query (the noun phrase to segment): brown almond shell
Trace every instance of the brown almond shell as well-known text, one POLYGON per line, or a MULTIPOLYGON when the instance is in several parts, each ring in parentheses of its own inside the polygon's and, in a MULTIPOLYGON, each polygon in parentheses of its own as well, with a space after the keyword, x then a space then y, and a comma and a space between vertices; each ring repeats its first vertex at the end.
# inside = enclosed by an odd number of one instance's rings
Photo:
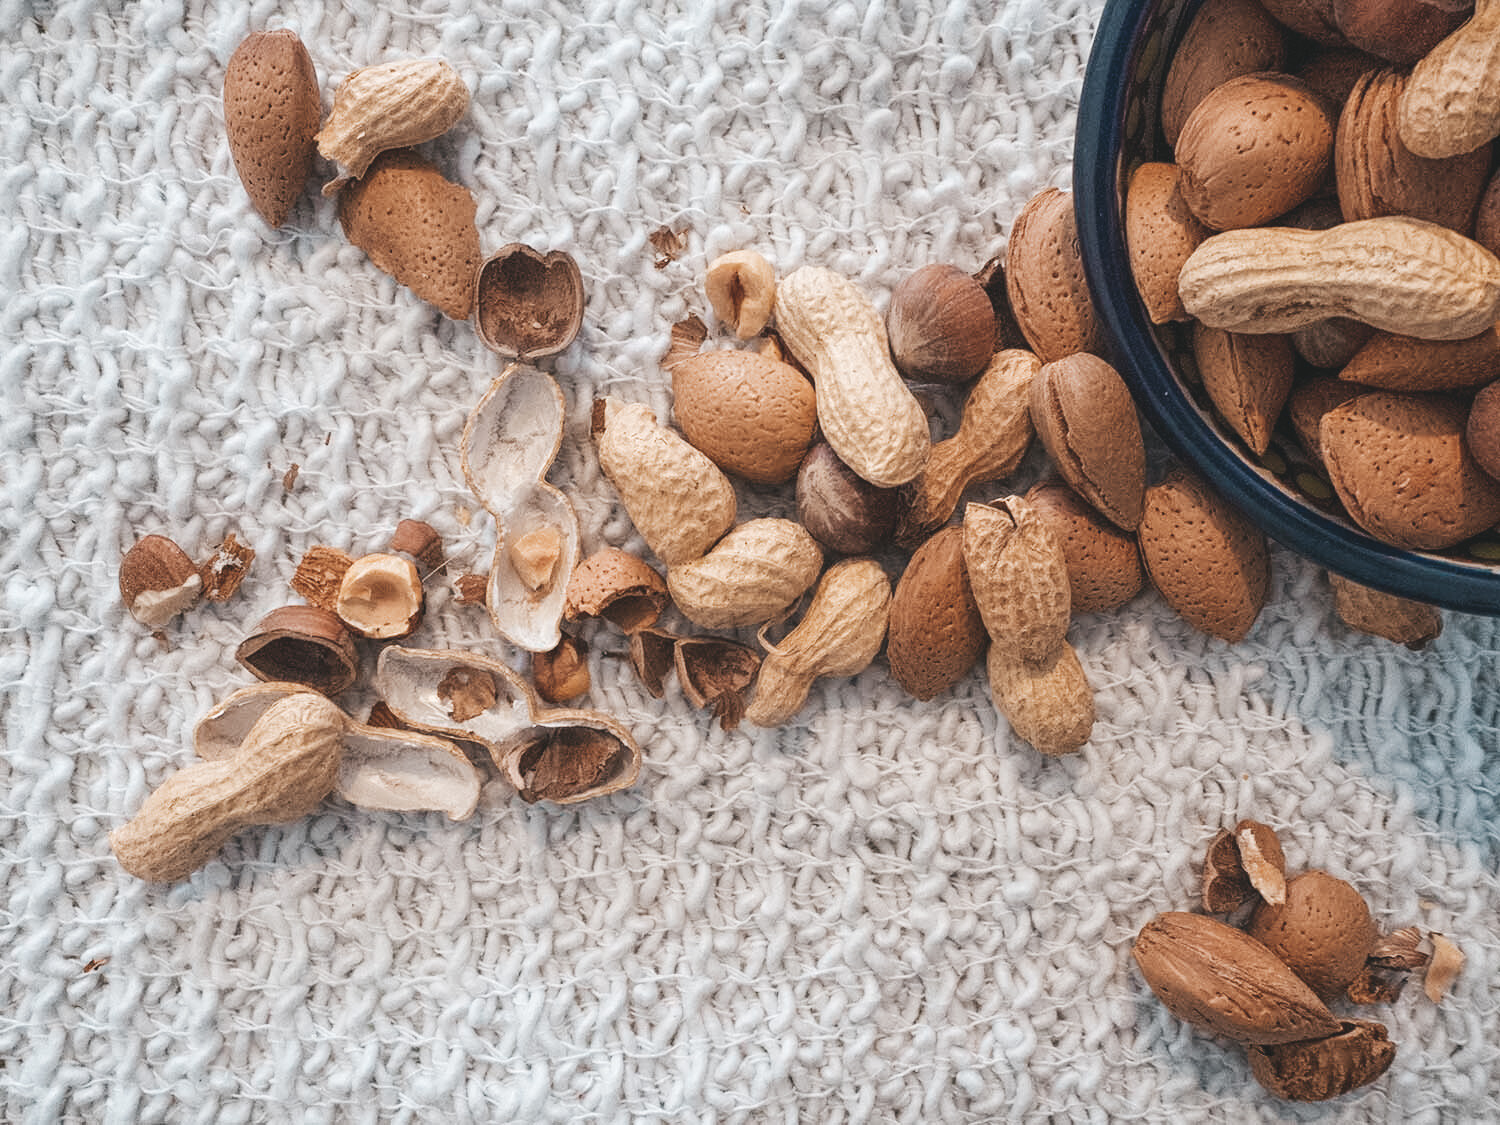
POLYGON ((353 685, 358 675, 359 659, 353 635, 335 614, 316 606, 290 605, 273 610, 262 619, 236 649, 235 659, 260 680, 299 683, 328 696, 336 695, 353 685))

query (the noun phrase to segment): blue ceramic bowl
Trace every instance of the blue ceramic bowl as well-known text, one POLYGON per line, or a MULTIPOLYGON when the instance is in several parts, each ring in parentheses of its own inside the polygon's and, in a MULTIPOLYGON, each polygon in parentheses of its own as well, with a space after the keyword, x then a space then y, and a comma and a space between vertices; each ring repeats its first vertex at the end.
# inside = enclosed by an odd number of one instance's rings
POLYGON ((1492 533, 1443 553, 1408 551, 1380 542, 1344 517, 1321 468, 1310 462, 1290 433, 1278 433, 1266 455, 1257 457, 1220 423, 1194 378, 1189 337, 1182 325, 1153 326, 1134 286, 1124 239, 1123 196, 1130 172, 1142 161, 1172 158, 1158 127, 1161 90, 1170 56, 1202 0, 1108 0, 1096 33, 1085 76, 1075 135, 1073 188, 1083 262, 1093 298, 1118 369, 1131 388, 1143 416, 1182 461, 1209 480, 1272 538, 1328 569, 1375 588, 1460 611, 1500 617, 1500 539, 1492 533))

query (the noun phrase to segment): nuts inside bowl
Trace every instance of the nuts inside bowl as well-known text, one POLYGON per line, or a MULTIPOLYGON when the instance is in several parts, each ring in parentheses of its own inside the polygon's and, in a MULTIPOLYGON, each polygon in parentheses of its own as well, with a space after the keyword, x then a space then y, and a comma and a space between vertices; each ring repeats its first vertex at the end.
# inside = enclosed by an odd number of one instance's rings
POLYGON ((485 260, 477 274, 474 308, 475 326, 483 344, 505 357, 527 360, 551 356, 564 350, 573 342, 582 324, 585 299, 581 273, 575 260, 563 250, 543 253, 519 242, 502 247, 485 260))

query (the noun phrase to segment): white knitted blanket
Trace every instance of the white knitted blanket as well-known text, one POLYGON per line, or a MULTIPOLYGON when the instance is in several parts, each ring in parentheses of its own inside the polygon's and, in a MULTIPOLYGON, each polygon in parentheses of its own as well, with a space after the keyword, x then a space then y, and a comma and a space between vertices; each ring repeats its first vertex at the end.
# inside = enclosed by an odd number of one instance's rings
MULTIPOLYGON (((232 169, 219 98, 227 57, 249 30, 291 26, 309 47, 325 97, 352 67, 421 54, 451 60, 474 94, 466 118, 427 152, 476 194, 485 250, 516 240, 574 255, 589 290, 585 330, 550 366, 568 397, 567 435, 551 476, 578 508, 585 549, 640 545, 588 441, 589 402, 603 392, 670 411, 669 380, 659 365, 673 322, 706 310, 704 264, 727 249, 757 247, 783 271, 811 262, 850 274, 883 306, 900 278, 928 261, 979 268, 1036 189, 1069 183, 1075 107, 1100 0, 730 3, 725 0, 469 0, 218 5, 198 0, 0 0, 0 881, 0 1119, 19 1122, 452 1121, 1475 1121, 1500 1119, 1500 753, 1496 623, 1449 613, 1441 639, 1419 654, 1343 628, 1321 573, 1278 547, 1269 606, 1244 644, 1207 640, 1146 592, 1118 612, 1078 617, 1071 634, 1097 693, 1099 721, 1083 753, 1048 761, 1011 737, 978 671, 928 705, 904 696, 881 659, 854 680, 819 682, 803 714, 782 729, 724 732, 673 687, 654 701, 623 662, 618 632, 593 630, 591 704, 626 721, 646 751, 636 787, 585 807, 525 806, 492 772, 472 820, 359 811, 335 798, 305 821, 244 831, 188 882, 149 886, 121 872, 106 839, 191 753, 193 721, 249 677, 231 656, 253 622, 293 596, 287 581, 308 546, 382 550, 399 519, 425 518, 443 534, 455 572, 486 570, 495 528, 463 481, 457 443, 465 417, 502 366, 466 324, 444 320, 344 241, 331 203, 310 190, 278 232, 257 220, 232 169), (1129 959, 1133 935, 1158 910, 1193 908, 1202 849, 1213 830, 1249 815, 1280 829, 1292 868, 1319 865, 1356 883, 1382 926, 1442 931, 1469 957, 1452 994, 1436 1006, 1416 986, 1377 1010, 1400 1049, 1389 1075, 1337 1104, 1300 1108, 1260 1092, 1241 1052, 1168 1017, 1129 959), (115 583, 122 551, 146 532, 167 533, 200 558, 232 531, 258 554, 237 598, 194 608, 157 641, 123 611, 115 583), (664 225, 684 235, 683 253, 660 269, 648 235, 664 225)), ((521 657, 440 581, 415 644, 521 657)), ((745 513, 789 514, 789 490, 743 489, 745 513)))

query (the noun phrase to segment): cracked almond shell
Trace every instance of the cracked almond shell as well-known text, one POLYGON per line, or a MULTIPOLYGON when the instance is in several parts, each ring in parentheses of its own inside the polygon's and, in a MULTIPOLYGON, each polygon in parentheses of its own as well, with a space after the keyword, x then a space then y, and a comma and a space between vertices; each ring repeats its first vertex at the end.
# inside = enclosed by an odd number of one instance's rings
POLYGON ((1049 480, 1038 483, 1025 495, 1040 518, 1049 524, 1063 551, 1069 578, 1071 608, 1074 613, 1096 612, 1117 607, 1128 601, 1143 588, 1145 577, 1135 536, 1111 523, 1071 488, 1060 481, 1049 480))
POLYGON ((358 675, 359 659, 352 634, 336 614, 315 606, 290 605, 273 610, 262 619, 236 649, 235 660, 261 680, 297 682, 328 696, 336 695, 352 686, 358 675))
POLYGON ((1097 356, 1081 353, 1045 364, 1031 382, 1030 412, 1036 433, 1062 478, 1107 518, 1124 530, 1135 530, 1141 519, 1145 485, 1145 450, 1138 417, 1131 394, 1117 371, 1097 356))
POLYGON ((481 261, 479 233, 475 224, 476 203, 471 191, 446 179, 432 163, 408 148, 381 152, 362 177, 345 185, 338 195, 338 215, 347 239, 363 250, 378 267, 454 320, 467 320, 474 305, 475 278, 481 261))
POLYGON ((1374 1081, 1386 1072, 1395 1058, 1396 1046, 1389 1039, 1385 1025, 1370 1020, 1341 1020, 1340 1031, 1327 1037, 1280 1045, 1254 1046, 1247 1051, 1252 1074, 1266 1090, 1283 1099, 1310 1102, 1339 1097, 1374 1081))
POLYGON ((569 621, 584 617, 603 617, 629 635, 656 624, 668 601, 666 583, 660 573, 636 556, 617 548, 605 548, 580 562, 573 571, 566 588, 564 614, 569 621))
POLYGON ((574 258, 563 250, 543 252, 521 243, 510 243, 489 256, 480 267, 475 279, 474 318, 477 334, 486 347, 507 358, 530 360, 554 355, 566 349, 576 337, 584 321, 585 295, 581 272, 574 258))

